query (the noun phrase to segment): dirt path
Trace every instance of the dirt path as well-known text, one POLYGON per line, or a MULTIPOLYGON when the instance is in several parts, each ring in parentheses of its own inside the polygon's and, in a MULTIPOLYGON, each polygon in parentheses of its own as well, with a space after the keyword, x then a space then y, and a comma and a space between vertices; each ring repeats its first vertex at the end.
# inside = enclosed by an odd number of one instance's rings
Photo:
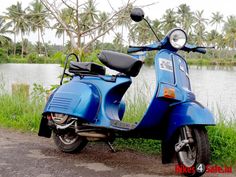
MULTIPOLYGON (((115 153, 111 153, 108 147, 102 143, 90 144, 79 154, 65 154, 56 149, 51 139, 47 139, 41 138, 36 135, 25 133, 21 133, 6 129, 0 128, 0 177, 72 177, 76 176, 77 177, 155 177, 170 176, 175 177, 175 165, 162 165, 159 157, 144 155, 136 152, 126 151, 122 151, 115 153)), ((208 174, 204 176, 221 176, 223 175, 210 175, 208 174)), ((224 175, 224 176, 231 177, 236 176, 231 174, 232 175, 224 175)))

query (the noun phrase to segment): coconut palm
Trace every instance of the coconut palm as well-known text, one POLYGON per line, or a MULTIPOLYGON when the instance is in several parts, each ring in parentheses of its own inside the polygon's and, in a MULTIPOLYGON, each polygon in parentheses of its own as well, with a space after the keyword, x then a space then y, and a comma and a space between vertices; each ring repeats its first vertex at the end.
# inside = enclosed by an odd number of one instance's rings
POLYGON ((16 12, 15 12, 18 17, 15 22, 14 31, 16 31, 16 33, 21 35, 21 46, 22 44, 21 56, 23 59, 24 47, 23 38, 25 34, 29 32, 29 24, 27 23, 28 21, 28 17, 26 13, 26 10, 28 9, 22 9, 22 4, 18 2, 17 1, 16 8, 16 12))
POLYGON ((204 11, 203 10, 199 11, 197 10, 194 14, 194 30, 196 42, 198 45, 202 45, 205 39, 206 35, 206 27, 205 27, 207 23, 208 20, 205 18, 203 16, 204 11))
MULTIPOLYGON (((99 18, 98 23, 102 25, 101 26, 98 31, 99 35, 100 34, 105 31, 107 30, 107 29, 110 25, 110 23, 106 21, 110 18, 109 17, 108 13, 104 12, 100 12, 99 14, 99 18)), ((102 49, 103 47, 105 35, 103 35, 102 38, 102 49)), ((109 34, 108 32, 107 34, 109 34)))
POLYGON ((18 17, 18 14, 16 13, 17 11, 17 6, 15 5, 11 5, 11 6, 7 8, 7 12, 5 12, 5 16, 3 17, 9 22, 7 23, 11 26, 13 26, 14 40, 14 48, 13 53, 15 57, 16 51, 16 37, 17 33, 16 28, 16 21, 18 17))
MULTIPOLYGON (((157 35, 159 39, 162 39, 164 35, 163 34, 161 30, 161 22, 157 19, 156 19, 152 21, 152 27, 157 34, 157 35)), ((152 33, 151 30, 150 33, 152 33)))
POLYGON ((121 49, 123 47, 122 42, 122 34, 120 33, 116 33, 116 37, 113 39, 113 43, 116 48, 117 49, 121 49))
POLYGON ((236 47, 236 16, 232 16, 232 15, 228 17, 227 16, 227 21, 225 22, 224 29, 226 34, 225 35, 227 41, 229 45, 229 47, 233 48, 235 51, 236 47))
MULTIPOLYGON (((116 26, 121 27, 121 30, 122 38, 123 40, 124 33, 124 29, 128 30, 129 31, 131 27, 132 19, 130 17, 130 13, 133 8, 133 5, 131 4, 129 4, 127 8, 126 7, 123 11, 122 10, 119 14, 117 18, 118 18, 118 25, 116 26)), ((130 43, 129 39, 128 42, 129 43, 130 43)))
POLYGON ((10 29, 9 31, 10 23, 6 23, 5 19, 2 17, 0 17, 0 46, 2 46, 7 45, 10 41, 11 43, 11 39, 4 34, 8 33, 11 33, 10 29))
MULTIPOLYGON (((74 17, 74 13, 73 9, 69 8, 65 8, 63 9, 62 9, 60 13, 60 17, 64 22, 65 23, 68 25, 72 25, 73 23, 74 17)), ((65 35, 66 31, 62 25, 62 24, 58 22, 54 24, 53 28, 57 29, 56 30, 56 36, 60 38, 62 35, 63 39, 63 48, 65 45, 65 35)))
POLYGON ((213 11, 212 16, 210 23, 210 24, 215 25, 215 29, 217 32, 218 28, 218 24, 219 26, 224 20, 223 19, 223 15, 219 13, 221 12, 216 12, 214 13, 213 11))
POLYGON ((193 22, 193 12, 191 12, 191 10, 189 6, 185 4, 181 4, 181 6, 180 4, 177 10, 177 21, 180 25, 180 27, 184 29, 187 33, 188 34, 192 26, 193 22))
POLYGON ((47 52, 46 45, 45 45, 43 36, 44 28, 49 23, 47 19, 48 14, 46 9, 43 5, 39 0, 34 0, 30 5, 29 11, 30 21, 30 26, 33 32, 38 32, 38 39, 39 49, 39 53, 41 53, 40 40, 40 34, 41 36, 42 42, 45 49, 45 53, 47 57, 47 52))
POLYGON ((167 9, 165 12, 165 13, 162 18, 162 28, 165 34, 172 29, 176 27, 177 18, 176 14, 173 9, 167 9))
POLYGON ((81 15, 81 21, 83 28, 83 30, 85 30, 90 28, 95 25, 96 21, 99 19, 98 13, 98 9, 97 11, 96 6, 95 0, 88 0, 85 4, 83 9, 83 13, 81 15))
MULTIPOLYGON (((150 29, 146 23, 145 21, 141 21, 141 22, 135 24, 133 31, 134 29, 134 33, 136 36, 137 43, 142 45, 143 44, 150 43, 148 42, 153 41, 153 35, 150 31, 150 29)), ((147 18, 147 22, 148 20, 150 24, 151 23, 150 18, 149 20, 147 16, 146 20, 147 18)))

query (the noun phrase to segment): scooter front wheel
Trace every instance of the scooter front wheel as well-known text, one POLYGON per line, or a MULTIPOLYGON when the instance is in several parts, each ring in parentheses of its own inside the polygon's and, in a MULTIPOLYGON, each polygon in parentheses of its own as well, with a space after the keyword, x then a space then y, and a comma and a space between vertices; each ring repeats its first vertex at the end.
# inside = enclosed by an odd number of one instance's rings
POLYGON ((177 153, 177 158, 179 165, 179 169, 182 169, 182 172, 185 176, 198 177, 204 174, 206 169, 206 165, 208 165, 210 160, 210 147, 207 132, 205 128, 203 127, 188 127, 186 126, 181 129, 178 139, 178 142, 175 147, 175 149, 178 149, 177 144, 180 148, 181 147, 178 152, 177 153), (183 136, 184 132, 186 136, 184 138, 183 136), (181 146, 180 143, 182 143, 182 147, 181 146), (185 142, 190 141, 187 143, 185 142))
POLYGON ((69 153, 79 152, 87 145, 88 141, 85 137, 82 137, 77 134, 76 134, 74 130, 70 130, 65 133, 61 134, 62 133, 58 134, 58 133, 54 131, 53 134, 53 138, 54 142, 58 148, 60 150, 64 152, 69 153))

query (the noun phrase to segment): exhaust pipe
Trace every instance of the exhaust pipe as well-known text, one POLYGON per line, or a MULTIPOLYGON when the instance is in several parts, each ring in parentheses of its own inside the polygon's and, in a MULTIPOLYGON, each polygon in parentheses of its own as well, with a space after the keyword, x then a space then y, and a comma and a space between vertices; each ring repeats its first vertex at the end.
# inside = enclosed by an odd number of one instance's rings
POLYGON ((101 133, 93 132, 78 132, 77 134, 81 136, 87 137, 90 138, 101 138, 102 139, 107 138, 107 135, 101 133))

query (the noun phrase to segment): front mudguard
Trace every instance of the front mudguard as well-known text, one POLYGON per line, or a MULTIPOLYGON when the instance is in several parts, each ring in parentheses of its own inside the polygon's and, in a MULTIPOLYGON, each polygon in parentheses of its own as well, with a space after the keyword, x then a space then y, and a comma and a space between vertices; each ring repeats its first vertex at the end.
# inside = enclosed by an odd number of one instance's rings
POLYGON ((174 145, 176 141, 176 134, 175 134, 179 128, 186 125, 193 126, 204 126, 215 125, 215 122, 212 114, 207 108, 203 107, 200 103, 196 102, 183 102, 185 103, 176 104, 172 106, 169 112, 168 119, 166 126, 167 126, 167 130, 164 137, 163 136, 162 145, 162 162, 165 163, 171 163, 173 159, 174 149, 174 145))
POLYGON ((171 106, 167 126, 167 131, 165 139, 170 139, 178 128, 179 128, 186 125, 200 125, 204 126, 215 125, 214 117, 210 111, 199 103, 197 102, 186 102, 178 104, 171 106))

